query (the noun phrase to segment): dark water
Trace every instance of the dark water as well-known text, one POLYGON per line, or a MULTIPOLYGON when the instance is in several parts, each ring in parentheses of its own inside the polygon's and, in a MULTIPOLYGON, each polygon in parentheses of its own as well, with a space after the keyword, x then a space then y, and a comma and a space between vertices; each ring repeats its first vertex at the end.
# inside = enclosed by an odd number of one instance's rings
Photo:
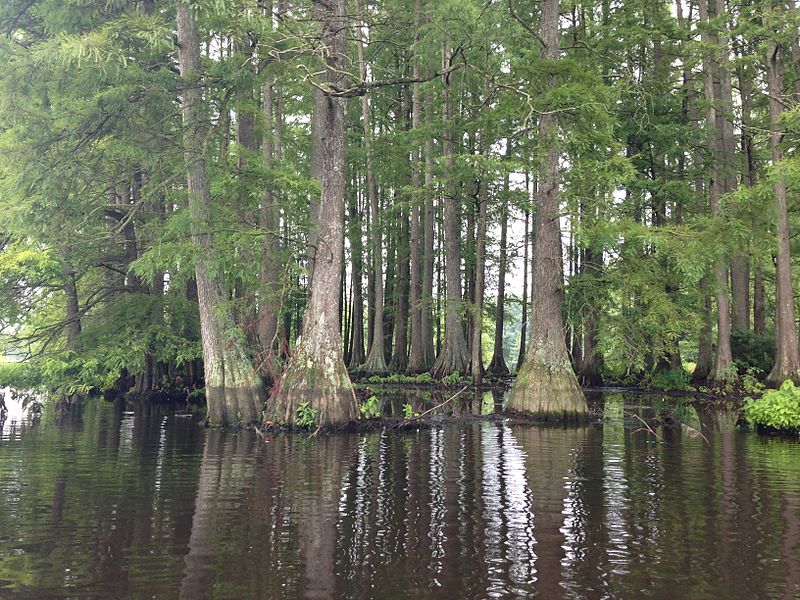
MULTIPOLYGON (((800 444, 795 440, 762 437, 734 430, 731 416, 696 413, 691 406, 672 407, 704 432, 709 443, 686 427, 655 431, 659 438, 621 421, 622 411, 650 414, 641 401, 616 394, 604 397, 606 419, 595 425, 568 429, 489 423, 468 423, 414 432, 308 437, 275 436, 263 441, 250 434, 206 432, 191 418, 150 409, 124 413, 121 407, 96 401, 79 414, 57 420, 46 412, 37 424, 13 412, 3 425, 0 441, 0 598, 476 598, 800 598, 800 444)), ((492 405, 490 397, 462 407, 465 411, 486 412, 492 405)))

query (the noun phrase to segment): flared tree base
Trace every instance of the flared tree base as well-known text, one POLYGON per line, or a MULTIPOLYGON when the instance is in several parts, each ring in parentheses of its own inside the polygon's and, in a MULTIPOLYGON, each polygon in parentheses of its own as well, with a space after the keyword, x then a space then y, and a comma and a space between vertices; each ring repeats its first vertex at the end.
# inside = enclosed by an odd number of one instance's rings
POLYGON ((431 375, 436 379, 443 379, 455 373, 462 375, 467 375, 470 361, 467 351, 466 344, 452 344, 446 343, 439 356, 436 360, 431 370, 431 375))
POLYGON ((505 408, 507 412, 522 414, 539 420, 563 422, 571 422, 584 420, 589 417, 586 400, 574 374, 568 365, 554 367, 533 359, 529 355, 512 386, 510 396, 505 408))
POLYGON ((792 370, 791 366, 778 363, 776 363, 765 380, 766 387, 775 388, 779 388, 786 380, 791 380, 796 384, 800 384, 800 369, 796 368, 792 370))
POLYGON ((725 367, 719 367, 715 366, 708 378, 708 385, 713 388, 724 388, 727 386, 736 384, 739 379, 735 365, 730 365, 725 367))
POLYGON ((325 355, 321 348, 308 348, 302 339, 295 353, 290 360, 284 373, 273 390, 272 397, 267 401, 266 422, 270 424, 293 426, 312 426, 326 428, 342 426, 356 421, 360 413, 349 376, 341 357, 334 354, 325 355))
POLYGON ((507 377, 510 373, 509 369, 503 356, 495 354, 492 358, 486 370, 486 374, 492 377, 497 378, 507 377))
POLYGON ((221 427, 235 425, 251 425, 260 422, 266 398, 265 388, 261 384, 259 380, 234 386, 223 386, 206 385, 206 396, 208 411, 208 425, 221 427))

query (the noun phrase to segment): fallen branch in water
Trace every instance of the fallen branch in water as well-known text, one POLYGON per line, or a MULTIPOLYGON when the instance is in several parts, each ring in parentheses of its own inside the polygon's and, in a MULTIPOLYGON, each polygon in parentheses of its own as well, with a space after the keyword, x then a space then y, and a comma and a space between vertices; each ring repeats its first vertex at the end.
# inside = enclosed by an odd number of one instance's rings
POLYGON ((705 435, 700 431, 683 422, 681 422, 682 427, 685 427, 690 437, 695 437, 699 436, 705 441, 707 445, 711 445, 709 441, 705 435))
POLYGON ((661 437, 651 428, 649 424, 638 415, 634 413, 623 413, 638 419, 645 427, 635 430, 633 433, 640 431, 644 431, 645 430, 652 434, 654 437, 660 441, 663 441, 661 437))
POLYGON ((420 414, 404 420, 394 426, 394 428, 402 427, 419 420, 431 413, 444 406, 453 400, 466 390, 469 386, 465 386, 452 396, 446 400, 439 404, 425 411, 420 414))

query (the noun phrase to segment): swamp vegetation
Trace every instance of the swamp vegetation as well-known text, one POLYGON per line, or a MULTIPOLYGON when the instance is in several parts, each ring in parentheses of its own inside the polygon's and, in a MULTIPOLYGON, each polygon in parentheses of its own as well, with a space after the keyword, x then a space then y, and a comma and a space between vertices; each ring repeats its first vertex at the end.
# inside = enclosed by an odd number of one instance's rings
POLYGON ((799 13, 792 3, 708 0, 597 2, 546 0, 541 2, 288 0, 209 2, 142 0, 104 3, 9 0, 0 7, 0 289, 1 383, 44 391, 66 403, 90 394, 182 402, 205 398, 210 425, 286 425, 341 426, 360 418, 352 381, 393 376, 479 384, 516 375, 505 410, 559 421, 585 418, 588 409, 580 385, 609 384, 729 393, 752 392, 754 383, 776 387, 800 377, 793 270, 800 92, 799 13))
POLYGON ((800 220, 800 8, 785 0, 191 0, 5 0, 0 3, 0 562, 0 596, 15 598, 639 598, 799 598, 800 591, 800 369, 794 277, 800 220))

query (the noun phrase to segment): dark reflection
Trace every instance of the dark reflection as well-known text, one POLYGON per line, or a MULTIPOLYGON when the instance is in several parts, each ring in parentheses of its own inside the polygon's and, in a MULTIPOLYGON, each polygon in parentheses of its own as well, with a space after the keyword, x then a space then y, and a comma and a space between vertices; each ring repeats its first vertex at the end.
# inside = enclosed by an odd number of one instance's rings
MULTIPOLYGON (((610 394, 594 401, 603 417, 597 424, 574 428, 550 428, 463 420, 445 426, 405 433, 390 430, 364 435, 261 437, 204 430, 190 417, 155 407, 88 402, 77 419, 59 427, 46 413, 38 426, 20 417, 13 436, 6 424, 0 449, 0 597, 23 598, 405 598, 797 598, 800 592, 800 444, 791 439, 761 437, 735 429, 736 414, 712 411, 689 402, 610 394), (671 427, 644 432, 631 413, 647 418, 666 413, 681 416, 671 427)), ((498 393, 469 393, 443 408, 441 414, 484 415, 497 409, 498 393)), ((383 410, 401 414, 412 401, 416 410, 437 405, 430 391, 427 398, 399 395, 383 400, 383 410)))

